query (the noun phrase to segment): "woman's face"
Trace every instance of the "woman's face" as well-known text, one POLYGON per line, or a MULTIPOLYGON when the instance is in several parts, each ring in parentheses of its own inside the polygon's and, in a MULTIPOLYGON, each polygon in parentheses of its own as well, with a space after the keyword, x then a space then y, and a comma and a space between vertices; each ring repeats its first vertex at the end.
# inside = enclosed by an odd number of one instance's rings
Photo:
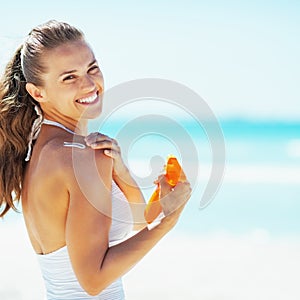
POLYGON ((44 85, 41 89, 43 95, 43 99, 40 103, 45 115, 67 118, 78 121, 81 119, 91 119, 96 117, 101 113, 102 107, 102 94, 104 87, 103 77, 100 69, 92 51, 88 44, 82 40, 67 43, 46 52, 43 61, 47 71, 43 76, 44 85))

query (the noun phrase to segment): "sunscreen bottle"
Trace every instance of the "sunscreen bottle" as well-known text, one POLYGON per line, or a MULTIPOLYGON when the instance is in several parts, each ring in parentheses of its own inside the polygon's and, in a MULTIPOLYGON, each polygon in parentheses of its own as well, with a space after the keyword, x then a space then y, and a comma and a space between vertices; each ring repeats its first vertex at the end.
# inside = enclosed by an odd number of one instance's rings
MULTIPOLYGON (((160 204, 160 186, 158 182, 156 189, 151 196, 149 201, 145 209, 144 214, 145 219, 148 224, 151 224, 162 211, 162 208, 160 204)), ((167 162, 165 166, 165 176, 167 181, 170 186, 170 187, 174 187, 178 182, 180 178, 181 172, 181 167, 176 157, 172 155, 171 155, 167 157, 167 162)))

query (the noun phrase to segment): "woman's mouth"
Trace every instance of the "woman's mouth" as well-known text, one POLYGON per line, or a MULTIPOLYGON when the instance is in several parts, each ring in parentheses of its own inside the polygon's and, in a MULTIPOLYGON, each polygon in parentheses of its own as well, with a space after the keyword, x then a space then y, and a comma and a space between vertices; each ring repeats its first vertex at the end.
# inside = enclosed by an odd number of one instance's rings
POLYGON ((96 94, 98 93, 95 93, 89 97, 79 99, 75 101, 75 102, 86 105, 95 104, 93 103, 97 102, 98 95, 96 94))

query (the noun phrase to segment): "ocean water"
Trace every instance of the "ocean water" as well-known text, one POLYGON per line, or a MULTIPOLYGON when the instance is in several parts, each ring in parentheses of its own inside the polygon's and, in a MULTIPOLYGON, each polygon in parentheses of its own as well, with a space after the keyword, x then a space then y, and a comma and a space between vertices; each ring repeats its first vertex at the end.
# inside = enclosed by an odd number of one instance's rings
MULTIPOLYGON (((108 122, 104 124, 98 121, 92 122, 90 126, 90 132, 99 131, 118 139, 124 160, 128 165, 133 175, 139 184, 146 199, 150 197, 155 188, 153 181, 163 172, 163 167, 166 157, 170 154, 175 154, 182 163, 193 186, 193 193, 173 233, 189 236, 203 236, 215 233, 225 232, 239 236, 255 232, 270 236, 278 237, 297 236, 300 232, 300 222, 299 218, 300 204, 300 123, 282 122, 257 122, 245 120, 235 120, 231 119, 220 121, 225 145, 225 164, 224 174, 214 196, 205 208, 200 208, 200 202, 208 182, 212 164, 213 164, 209 139, 203 129, 196 124, 184 121, 176 121, 183 130, 174 132, 171 124, 140 122, 138 128, 129 126, 128 120, 108 122), (186 145, 193 145, 190 149, 186 149, 186 145), (190 179, 189 175, 195 176, 190 179)), ((21 217, 11 211, 2 223, 12 223, 21 217)))
POLYGON ((300 221, 298 216, 300 209, 300 122, 253 121, 238 119, 221 120, 219 124, 222 130, 225 146, 225 167, 223 179, 209 205, 201 209, 200 204, 201 198, 206 187, 213 162, 211 143, 215 136, 208 136, 204 129, 194 122, 186 121, 176 121, 176 131, 174 132, 173 124, 169 122, 156 124, 147 119, 130 125, 130 121, 101 122, 97 121, 91 126, 90 131, 98 130, 113 137, 117 138, 123 150, 122 154, 136 179, 140 184, 147 200, 154 189, 153 181, 163 166, 166 156, 171 153, 177 156, 194 178, 189 178, 193 183, 193 194, 176 228, 176 232, 185 235, 196 235, 200 236, 218 232, 227 232, 231 234, 240 235, 256 232, 269 236, 294 236, 300 234, 300 221))

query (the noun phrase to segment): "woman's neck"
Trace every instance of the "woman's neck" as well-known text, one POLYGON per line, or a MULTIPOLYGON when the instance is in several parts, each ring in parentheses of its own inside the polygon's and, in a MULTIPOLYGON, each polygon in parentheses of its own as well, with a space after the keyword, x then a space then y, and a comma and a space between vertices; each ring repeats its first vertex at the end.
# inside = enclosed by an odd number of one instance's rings
POLYGON ((88 131, 88 124, 87 120, 80 120, 80 121, 69 118, 65 116, 59 116, 51 114, 44 114, 44 119, 56 122, 60 124, 71 131, 79 135, 86 136, 88 131))

